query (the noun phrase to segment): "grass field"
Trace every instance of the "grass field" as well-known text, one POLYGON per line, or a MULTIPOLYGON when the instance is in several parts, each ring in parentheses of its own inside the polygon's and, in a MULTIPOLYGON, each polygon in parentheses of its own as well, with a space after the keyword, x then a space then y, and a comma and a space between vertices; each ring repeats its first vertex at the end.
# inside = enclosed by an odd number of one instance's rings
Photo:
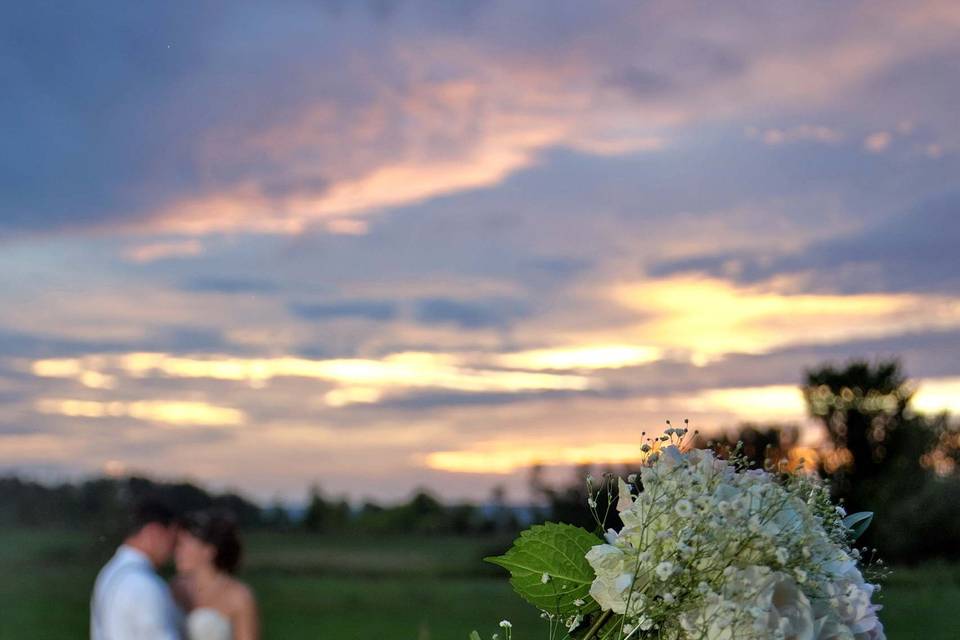
MULTIPOLYGON (((351 639, 355 638, 461 640, 475 627, 487 638, 501 618, 511 618, 517 640, 546 638, 536 614, 513 595, 505 579, 479 561, 482 556, 499 550, 506 542, 457 539, 318 537, 303 535, 256 534, 248 538, 249 555, 243 577, 253 585, 260 599, 266 640, 351 639)), ((88 593, 99 565, 112 551, 105 542, 79 532, 0 530, 0 640, 69 640, 86 638, 88 593)), ((960 624, 955 616, 960 600, 960 567, 934 566, 896 571, 884 591, 884 619, 890 639, 952 640, 960 637, 960 624)))

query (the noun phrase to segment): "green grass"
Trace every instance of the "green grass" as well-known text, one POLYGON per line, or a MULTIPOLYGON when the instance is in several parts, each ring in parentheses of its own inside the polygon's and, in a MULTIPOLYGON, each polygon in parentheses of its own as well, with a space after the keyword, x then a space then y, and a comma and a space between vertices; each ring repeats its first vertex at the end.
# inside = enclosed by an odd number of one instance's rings
MULTIPOLYGON (((482 565, 481 556, 500 551, 505 543, 471 539, 362 538, 256 534, 248 539, 249 555, 243 577, 251 583, 259 596, 266 640, 360 639, 463 640, 471 629, 478 628, 487 639, 501 618, 511 619, 517 640, 546 638, 536 613, 513 595, 507 581, 493 568, 482 565)), ((107 543, 81 532, 0 530, 0 640, 70 640, 86 637, 89 592, 98 567, 113 551, 107 543)), ((937 640, 960 638, 960 625, 954 616, 960 600, 960 567, 934 566, 896 571, 884 591, 883 617, 890 638, 937 640)))
POLYGON ((881 619, 884 623, 888 638, 894 639, 955 640, 960 638, 960 566, 955 565, 930 565, 922 568, 912 569, 896 569, 884 586, 880 597, 884 608, 881 612, 881 619))

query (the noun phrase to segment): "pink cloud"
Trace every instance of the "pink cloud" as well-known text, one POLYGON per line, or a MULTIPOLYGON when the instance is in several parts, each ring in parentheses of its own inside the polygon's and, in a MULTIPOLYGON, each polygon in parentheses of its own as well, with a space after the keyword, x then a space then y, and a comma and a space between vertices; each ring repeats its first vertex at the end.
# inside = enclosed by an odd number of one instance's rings
POLYGON ((192 257, 200 255, 203 250, 203 245, 197 240, 191 239, 177 241, 148 243, 128 247, 123 253, 124 257, 132 262, 147 263, 165 259, 192 257))

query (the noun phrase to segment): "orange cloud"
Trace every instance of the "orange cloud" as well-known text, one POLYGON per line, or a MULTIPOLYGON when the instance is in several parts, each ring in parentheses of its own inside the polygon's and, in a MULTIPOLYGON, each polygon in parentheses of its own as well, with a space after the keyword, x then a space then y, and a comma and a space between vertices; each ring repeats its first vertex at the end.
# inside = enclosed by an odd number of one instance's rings
POLYGON ((614 287, 612 294, 614 301, 651 317, 630 330, 649 344, 659 348, 689 353, 694 362, 704 363, 728 353, 761 353, 789 345, 823 343, 853 338, 877 337, 915 330, 960 326, 960 299, 943 296, 906 293, 902 294, 859 294, 855 295, 801 294, 771 288, 739 286, 720 279, 685 275, 614 287))
POLYGON ((574 446, 545 442, 518 442, 505 439, 498 442, 478 446, 471 450, 431 452, 424 457, 424 463, 428 468, 459 473, 483 473, 506 474, 537 465, 562 466, 586 464, 622 464, 639 461, 642 455, 638 441, 622 442, 593 443, 574 446))
POLYGON ((639 345, 619 344, 585 344, 573 346, 542 349, 501 354, 493 359, 497 364, 510 368, 540 370, 585 370, 614 369, 651 363, 664 357, 660 348, 639 345))
POLYGON ((171 401, 149 400, 129 402, 114 401, 106 402, 88 400, 43 398, 34 403, 36 410, 41 413, 86 418, 126 417, 141 421, 159 423, 175 427, 231 427, 243 425, 246 419, 243 412, 232 408, 212 405, 203 402, 187 401, 171 401))
MULTIPOLYGON (((95 355, 77 358, 38 360, 31 365, 32 371, 37 376, 75 379, 81 382, 92 372, 102 376, 105 370, 134 377, 200 378, 245 382, 259 387, 275 378, 310 378, 331 382, 341 386, 325 395, 327 405, 337 407, 349 404, 378 402, 387 391, 421 388, 432 388, 477 393, 513 393, 551 390, 582 391, 592 388, 596 383, 588 378, 576 375, 475 368, 463 365, 455 356, 426 353, 399 353, 377 360, 362 358, 318 360, 290 357, 244 359, 219 356, 201 357, 182 357, 161 353, 132 353, 118 356, 95 355)), ((108 410, 97 403, 94 405, 70 405, 97 412, 108 410)))

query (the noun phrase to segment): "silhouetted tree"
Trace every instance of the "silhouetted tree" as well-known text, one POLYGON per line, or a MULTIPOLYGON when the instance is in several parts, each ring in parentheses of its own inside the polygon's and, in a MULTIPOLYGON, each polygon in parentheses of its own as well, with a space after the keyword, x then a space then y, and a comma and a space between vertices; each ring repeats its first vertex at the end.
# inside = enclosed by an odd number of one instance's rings
POLYGON ((330 507, 325 500, 318 485, 311 487, 307 506, 302 518, 301 523, 304 529, 311 532, 318 533, 327 532, 330 528, 330 507))
POLYGON ((864 361, 854 361, 841 368, 827 365, 806 372, 804 394, 810 414, 821 421, 825 428, 830 447, 824 453, 822 464, 824 473, 831 477, 836 497, 841 498, 854 510, 867 508, 870 500, 889 498, 886 490, 895 476, 899 490, 915 490, 922 486, 925 474, 920 461, 921 457, 935 445, 935 437, 931 430, 924 428, 923 420, 906 416, 912 392, 898 362, 890 359, 873 365, 864 361))
POLYGON ((490 497, 489 516, 488 521, 482 524, 485 528, 485 532, 497 533, 497 534, 513 532, 517 531, 521 527, 516 513, 508 505, 506 499, 506 489, 502 486, 497 486, 492 489, 490 497))
POLYGON ((933 557, 960 558, 960 511, 956 507, 960 492, 960 475, 956 472, 960 444, 957 423, 947 415, 927 416, 913 413, 909 406, 913 392, 897 360, 887 360, 874 365, 858 360, 840 368, 828 365, 807 372, 804 392, 811 415, 819 419, 825 427, 829 446, 822 451, 822 471, 832 479, 834 495, 844 500, 849 510, 877 511, 878 516, 863 542, 877 546, 890 559, 899 562, 911 562, 933 557))

